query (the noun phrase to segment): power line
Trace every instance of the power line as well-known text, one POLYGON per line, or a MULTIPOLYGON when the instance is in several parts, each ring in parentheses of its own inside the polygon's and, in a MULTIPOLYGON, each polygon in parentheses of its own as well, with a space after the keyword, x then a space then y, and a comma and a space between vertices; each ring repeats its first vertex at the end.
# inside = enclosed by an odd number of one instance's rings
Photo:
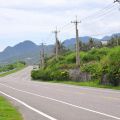
MULTIPOLYGON (((115 10, 114 8, 116 6, 111 7, 110 9, 103 12, 97 15, 92 17, 91 15, 92 18, 90 18, 94 21, 97 19, 102 19, 100 18, 104 17, 109 14, 115 10)), ((90 24, 91 23, 90 19, 87 19, 82 21, 83 23, 87 23, 86 22, 88 23, 90 20, 90 24)))
POLYGON ((92 14, 80 20, 83 21, 89 18, 94 17, 97 15, 98 16, 100 14, 103 14, 104 11, 111 9, 111 7, 115 6, 112 4, 114 3, 110 4, 103 8, 92 14), (103 13, 101 13, 101 12, 102 12, 103 13))
POLYGON ((96 22, 102 20, 103 19, 112 13, 115 12, 115 8, 114 10, 110 10, 110 11, 105 13, 98 17, 93 19, 90 21, 82 22, 86 24, 93 22, 96 22))
MULTIPOLYGON (((80 20, 84 21, 83 22, 84 24, 84 22, 89 20, 90 19, 87 19, 91 17, 93 19, 97 17, 97 19, 101 18, 102 17, 106 17, 104 16, 110 13, 108 12, 111 12, 115 6, 112 4, 114 3, 110 4, 106 6, 100 10, 94 13, 93 14, 86 17, 80 20)), ((66 24, 65 25, 61 27, 61 31, 62 29, 65 30, 63 29, 67 27, 71 24, 68 23, 66 24)))

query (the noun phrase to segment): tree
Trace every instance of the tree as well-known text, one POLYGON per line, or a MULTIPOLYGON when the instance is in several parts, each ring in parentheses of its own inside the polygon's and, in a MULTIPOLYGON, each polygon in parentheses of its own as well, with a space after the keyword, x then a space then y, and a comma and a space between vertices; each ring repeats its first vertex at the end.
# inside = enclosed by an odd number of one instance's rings
POLYGON ((89 49, 92 49, 94 46, 94 39, 92 38, 90 38, 88 43, 89 49))
POLYGON ((120 45, 120 37, 118 35, 114 35, 108 42, 108 46, 107 44, 108 47, 112 47, 120 45))

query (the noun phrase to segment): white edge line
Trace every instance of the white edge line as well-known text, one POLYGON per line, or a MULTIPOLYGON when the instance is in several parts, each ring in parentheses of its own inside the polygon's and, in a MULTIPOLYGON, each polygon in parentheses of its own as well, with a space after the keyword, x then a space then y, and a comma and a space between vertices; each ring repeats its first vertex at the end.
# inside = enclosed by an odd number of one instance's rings
POLYGON ((40 95, 33 93, 22 90, 17 89, 13 87, 0 83, 1 85, 12 89, 17 91, 25 93, 36 96, 46 99, 53 101, 59 102, 60 103, 65 104, 69 106, 70 106, 81 109, 87 111, 91 112, 102 115, 108 117, 118 120, 120 120, 120 118, 115 116, 104 113, 93 110, 83 107, 78 106, 67 102, 62 101, 48 97, 40 95))
POLYGON ((1 94, 7 97, 16 101, 24 106, 37 113, 49 119, 50 120, 58 120, 54 118, 36 109, 30 106, 22 101, 11 96, 1 91, 0 92, 1 94))

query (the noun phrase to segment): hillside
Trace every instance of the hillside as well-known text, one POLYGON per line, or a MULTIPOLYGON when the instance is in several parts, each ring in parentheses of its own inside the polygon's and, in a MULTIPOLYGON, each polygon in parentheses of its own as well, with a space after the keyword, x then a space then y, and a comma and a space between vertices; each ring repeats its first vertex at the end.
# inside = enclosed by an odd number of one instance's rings
MULTIPOLYGON (((7 64, 12 63, 18 61, 22 61, 20 60, 27 62, 25 63, 31 64, 38 63, 38 62, 40 58, 40 54, 41 46, 36 45, 36 44, 31 41, 27 41, 29 40, 22 42, 18 44, 13 47, 7 47, 4 51, 0 53, 0 64, 7 64)), ((53 50, 53 46, 51 45, 47 45, 49 46, 45 46, 46 50, 45 52, 48 54, 51 54, 53 50)))
POLYGON ((120 84, 120 45, 119 47, 109 48, 106 47, 98 49, 93 49, 87 52, 80 52, 81 65, 79 69, 76 69, 75 58, 75 53, 73 52, 69 52, 61 56, 59 56, 59 61, 56 61, 56 59, 54 57, 47 60, 45 69, 41 69, 36 71, 33 71, 32 74, 33 79, 37 80, 50 81, 69 81, 82 82, 86 82, 90 83, 86 85, 90 85, 92 81, 95 85, 97 85, 114 86, 119 86, 120 84))

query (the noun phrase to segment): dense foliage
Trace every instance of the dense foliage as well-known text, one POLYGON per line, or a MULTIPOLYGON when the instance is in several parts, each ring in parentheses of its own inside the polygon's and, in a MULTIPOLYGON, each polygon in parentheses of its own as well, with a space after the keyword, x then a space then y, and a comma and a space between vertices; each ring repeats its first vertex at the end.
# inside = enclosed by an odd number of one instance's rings
MULTIPOLYGON (((92 81, 93 80, 97 80, 101 81, 102 77, 102 76, 107 75, 107 80, 109 81, 109 85, 117 86, 120 85, 120 46, 112 48, 105 47, 101 48, 94 48, 90 50, 87 52, 80 52, 81 64, 80 70, 87 73, 91 74, 92 81)), ((43 69, 37 70, 32 71, 32 77, 33 79, 37 79, 49 81, 54 80, 63 81, 70 80, 69 75, 69 70, 72 69, 76 68, 75 61, 75 53, 73 52, 69 52, 59 57, 59 61, 56 61, 54 57, 51 58, 47 60, 46 65, 47 66, 43 69)))
POLYGON ((25 66, 26 63, 22 61, 20 61, 12 64, 4 65, 0 66, 0 73, 1 73, 13 70, 22 66, 25 66))

